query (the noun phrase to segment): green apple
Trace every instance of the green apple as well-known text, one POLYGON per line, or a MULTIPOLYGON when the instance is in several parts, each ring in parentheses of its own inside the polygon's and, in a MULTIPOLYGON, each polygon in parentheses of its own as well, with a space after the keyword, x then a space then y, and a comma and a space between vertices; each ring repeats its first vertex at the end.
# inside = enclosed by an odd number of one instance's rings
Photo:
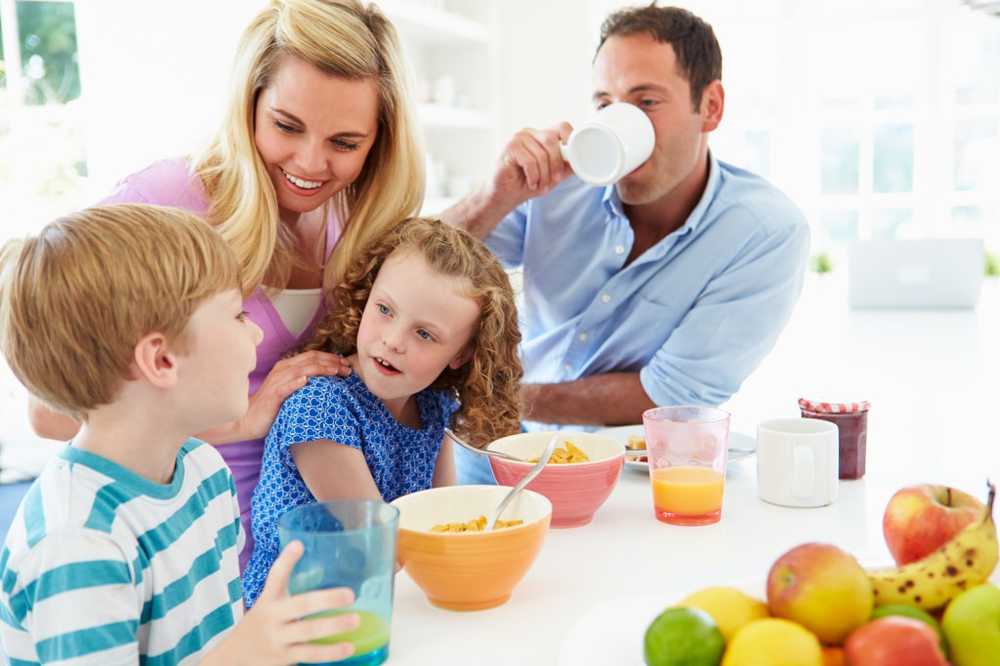
POLYGON ((971 588, 964 592, 950 602, 943 616, 942 625, 949 644, 952 663, 956 666, 995 666, 1000 652, 1000 588, 988 583, 971 588))

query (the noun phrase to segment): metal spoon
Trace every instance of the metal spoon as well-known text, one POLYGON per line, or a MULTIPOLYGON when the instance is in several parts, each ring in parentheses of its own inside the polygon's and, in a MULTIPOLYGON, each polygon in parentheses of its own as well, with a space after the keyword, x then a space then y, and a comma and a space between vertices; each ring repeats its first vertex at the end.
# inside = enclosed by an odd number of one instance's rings
POLYGON ((540 474, 552 455, 561 435, 555 434, 548 443, 535 464, 528 472, 511 490, 503 499, 498 506, 495 512, 491 516, 486 527, 486 531, 493 531, 497 521, 515 496, 539 474, 540 474))
POLYGON ((491 456, 518 462, 529 462, 525 460, 499 451, 494 451, 483 448, 484 449, 477 448, 467 443, 460 438, 449 428, 444 428, 444 434, 461 446, 475 453, 486 456, 491 456))

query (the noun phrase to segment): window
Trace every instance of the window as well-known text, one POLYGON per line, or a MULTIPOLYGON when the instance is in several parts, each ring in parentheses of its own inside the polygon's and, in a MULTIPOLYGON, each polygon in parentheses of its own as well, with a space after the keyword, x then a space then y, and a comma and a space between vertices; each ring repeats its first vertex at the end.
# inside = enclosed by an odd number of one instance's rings
MULTIPOLYGON (((812 225, 814 250, 838 250, 854 239, 944 236, 982 236, 991 250, 1000 249, 1000 123, 1000 18, 970 10, 957 0, 770 0, 760 3, 712 0, 693 0, 681 4, 712 23, 722 47, 726 108, 723 123, 710 140, 716 157, 754 171, 773 181, 804 209, 812 225)), ((625 0, 590 0, 595 22, 614 9, 635 3, 625 0)))
POLYGON ((83 204, 83 187, 86 174, 80 77, 76 36, 75 6, 73 2, 42 0, 0 0, 0 31, 3 47, 0 56, 0 199, 5 202, 5 223, 0 231, 0 240, 34 231, 48 221, 83 204))

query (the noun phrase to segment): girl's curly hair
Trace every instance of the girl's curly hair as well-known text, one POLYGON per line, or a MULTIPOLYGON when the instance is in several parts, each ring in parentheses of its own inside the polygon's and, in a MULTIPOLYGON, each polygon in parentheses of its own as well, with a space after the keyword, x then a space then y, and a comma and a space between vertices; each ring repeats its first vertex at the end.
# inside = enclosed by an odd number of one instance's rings
POLYGON ((457 369, 446 367, 430 388, 450 390, 457 395, 461 407, 452 418, 452 428, 467 441, 481 447, 500 437, 520 431, 520 410, 519 386, 523 371, 517 350, 521 340, 513 291, 506 273, 484 244, 467 233, 435 219, 410 218, 368 246, 347 268, 344 280, 326 294, 327 313, 319 323, 312 339, 302 350, 321 350, 347 355, 355 353, 362 314, 379 271, 387 258, 395 252, 412 251, 423 257, 433 269, 445 276, 467 278, 472 287, 466 296, 476 300, 480 308, 479 326, 470 343, 473 353, 469 361, 457 369))

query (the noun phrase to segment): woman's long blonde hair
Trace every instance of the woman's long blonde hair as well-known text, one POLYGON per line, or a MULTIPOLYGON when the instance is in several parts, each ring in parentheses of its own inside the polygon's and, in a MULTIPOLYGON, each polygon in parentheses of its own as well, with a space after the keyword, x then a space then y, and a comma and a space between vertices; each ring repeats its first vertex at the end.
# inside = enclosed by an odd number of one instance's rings
POLYGON ((283 288, 293 267, 299 260, 292 231, 281 223, 276 195, 268 171, 254 144, 255 105, 260 92, 267 87, 282 56, 292 55, 331 75, 353 80, 371 78, 377 80, 379 99, 377 138, 356 181, 330 199, 345 228, 324 273, 324 286, 339 284, 352 257, 399 222, 418 212, 424 193, 424 157, 416 134, 408 80, 395 27, 376 7, 353 0, 272 0, 270 7, 258 14, 242 34, 235 62, 231 94, 223 126, 203 154, 193 160, 193 170, 201 178, 211 203, 207 221, 218 229, 238 257, 247 293, 262 285, 283 288))
POLYGON ((467 441, 481 447, 500 437, 519 432, 521 411, 519 388, 522 371, 518 348, 521 338, 514 295, 507 274, 484 244, 467 233, 431 218, 414 218, 399 225, 353 259, 343 282, 327 294, 328 313, 318 325, 311 341, 305 345, 304 350, 318 349, 347 355, 355 352, 362 315, 375 280, 386 259, 395 252, 412 252, 424 258, 432 269, 443 275, 467 279, 472 287, 465 295, 477 302, 480 308, 479 325, 469 344, 472 351, 470 360, 457 369, 446 367, 430 388, 454 391, 462 406, 453 417, 453 429, 467 441))

